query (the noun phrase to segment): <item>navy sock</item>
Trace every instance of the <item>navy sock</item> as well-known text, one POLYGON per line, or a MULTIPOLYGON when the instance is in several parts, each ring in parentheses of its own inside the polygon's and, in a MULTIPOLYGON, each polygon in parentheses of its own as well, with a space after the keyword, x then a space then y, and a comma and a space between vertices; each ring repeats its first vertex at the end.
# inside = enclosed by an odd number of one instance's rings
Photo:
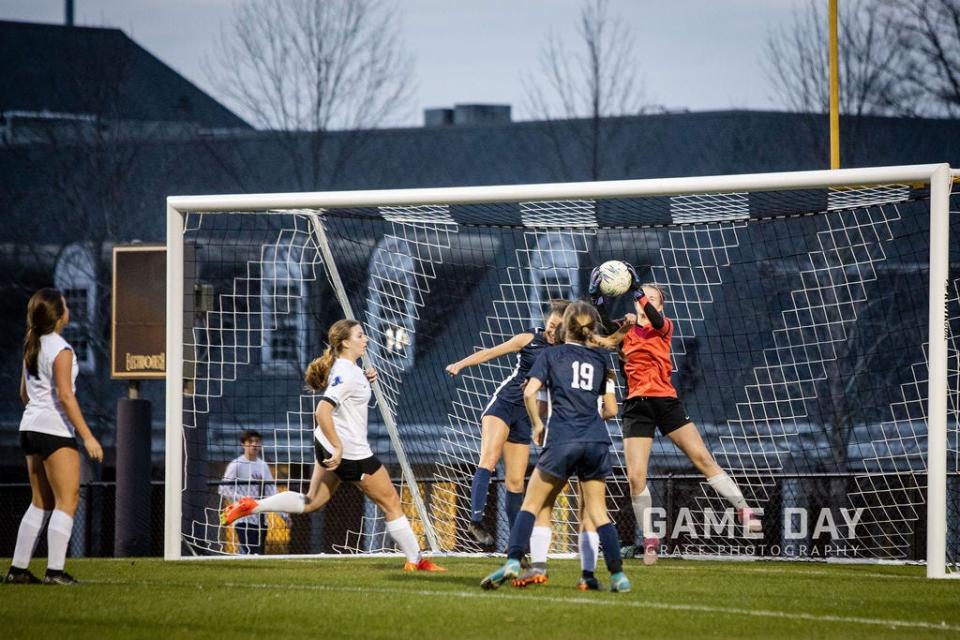
POLYGON ((509 529, 512 530, 517 516, 521 508, 523 500, 523 494, 506 491, 505 506, 509 529))
POLYGON ((586 579, 590 579, 595 578, 594 571, 582 570, 582 578, 586 579))
POLYGON ((611 574, 622 571, 622 563, 619 538, 617 531, 612 522, 608 523, 598 528, 597 531, 602 549, 607 568, 611 574))
POLYGON ((535 522, 535 517, 533 513, 521 510, 517 516, 514 525, 511 530, 508 549, 508 558, 518 560, 522 558, 529 543, 530 538, 535 522))
POLYGON ((482 521, 485 509, 490 481, 492 472, 486 468, 478 467, 473 477, 471 489, 471 521, 477 525, 482 521))

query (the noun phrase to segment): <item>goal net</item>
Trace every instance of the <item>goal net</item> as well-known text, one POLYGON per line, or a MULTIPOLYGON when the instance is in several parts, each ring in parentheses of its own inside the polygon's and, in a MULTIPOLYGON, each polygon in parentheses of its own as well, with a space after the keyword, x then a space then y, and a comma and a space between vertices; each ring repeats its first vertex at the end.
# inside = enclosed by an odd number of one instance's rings
MULTIPOLYGON (((948 570, 960 549, 957 427, 960 290, 957 250, 947 246, 950 173, 946 164, 909 167, 599 183, 242 196, 171 197, 168 201, 167 557, 251 552, 269 554, 372 553, 393 551, 380 511, 354 487, 343 485, 325 509, 307 515, 253 518, 241 531, 219 524, 221 508, 240 495, 262 496, 278 488, 307 493, 314 465, 313 414, 319 396, 302 382, 307 364, 324 350, 327 328, 342 317, 359 319, 370 339, 366 363, 379 371, 368 422, 371 447, 390 473, 424 549, 447 553, 481 551, 469 535, 471 480, 478 461, 482 410, 514 366, 514 357, 492 360, 449 378, 444 366, 541 324, 549 300, 586 298, 590 269, 609 259, 625 260, 666 293, 665 314, 673 320, 673 384, 714 458, 734 479, 765 524, 759 537, 741 530, 730 509, 667 436, 656 435, 648 476, 664 553, 697 556, 928 561, 934 576, 948 570), (223 478, 246 430, 259 431, 271 477, 223 478)), ((608 482, 609 506, 625 546, 639 536, 630 504, 619 418, 607 422, 613 443, 615 475, 608 482)), ((552 552, 576 552, 578 497, 574 480, 555 504, 552 552)), ((491 485, 484 525, 504 548, 508 535, 501 472, 491 485)), ((610 308, 612 318, 633 310, 625 296, 610 308)))

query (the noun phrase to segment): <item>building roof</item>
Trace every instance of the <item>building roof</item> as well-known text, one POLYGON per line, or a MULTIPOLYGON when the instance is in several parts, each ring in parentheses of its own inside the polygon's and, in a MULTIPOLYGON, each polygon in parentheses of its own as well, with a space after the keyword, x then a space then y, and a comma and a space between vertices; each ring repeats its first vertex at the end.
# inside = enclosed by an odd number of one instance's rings
POLYGON ((204 128, 252 128, 248 124, 135 42, 119 29, 80 27, 6 21, 0 21, 0 112, 49 113, 66 116, 96 116, 116 120, 192 123, 204 128))

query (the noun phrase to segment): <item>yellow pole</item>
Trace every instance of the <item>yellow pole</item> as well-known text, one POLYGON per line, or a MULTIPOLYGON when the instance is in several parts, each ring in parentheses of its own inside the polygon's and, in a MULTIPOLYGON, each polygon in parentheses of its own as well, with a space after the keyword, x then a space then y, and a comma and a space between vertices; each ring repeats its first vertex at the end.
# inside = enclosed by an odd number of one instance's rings
POLYGON ((839 141, 840 137, 839 124, 839 73, 838 50, 838 0, 829 0, 829 64, 830 86, 830 163, 831 169, 840 169, 840 152, 839 141))

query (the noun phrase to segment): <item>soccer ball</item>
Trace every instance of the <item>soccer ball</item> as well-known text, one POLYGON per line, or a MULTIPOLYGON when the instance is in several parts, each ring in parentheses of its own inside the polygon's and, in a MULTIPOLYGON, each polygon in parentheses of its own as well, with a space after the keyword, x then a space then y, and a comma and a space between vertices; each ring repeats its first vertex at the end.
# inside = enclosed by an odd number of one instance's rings
POLYGON ((630 271, 624 262, 617 260, 611 260, 602 264, 599 268, 600 279, 599 288, 600 293, 605 296, 618 296, 627 292, 632 284, 632 277, 630 271))

